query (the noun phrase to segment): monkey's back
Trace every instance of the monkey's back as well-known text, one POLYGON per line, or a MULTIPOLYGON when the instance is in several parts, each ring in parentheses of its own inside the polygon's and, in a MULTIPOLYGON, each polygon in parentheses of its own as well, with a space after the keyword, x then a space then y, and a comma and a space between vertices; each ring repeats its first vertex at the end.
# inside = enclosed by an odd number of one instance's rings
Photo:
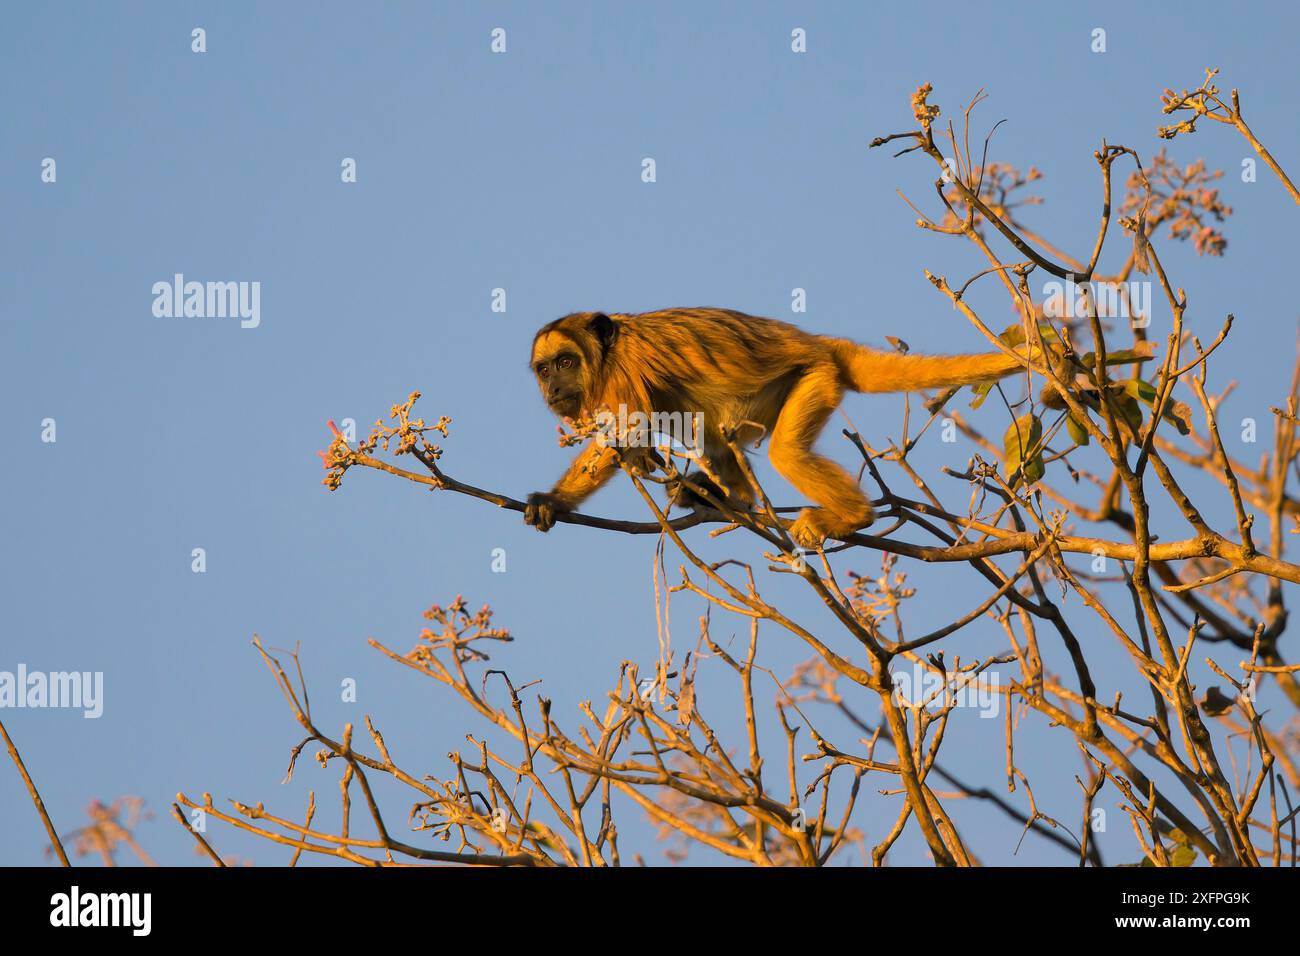
POLYGON ((636 398, 658 410, 702 411, 733 421, 751 419, 771 429, 777 411, 792 382, 815 360, 829 355, 825 339, 785 322, 722 308, 673 308, 638 314, 612 314, 618 330, 610 355, 609 400, 643 390, 629 387, 635 379, 645 392, 636 398))
POLYGON ((818 349, 824 340, 789 323, 722 308, 673 308, 631 315, 614 315, 622 345, 655 376, 664 380, 681 378, 684 383, 708 383, 720 378, 738 388, 756 389, 807 364, 810 350, 818 349))

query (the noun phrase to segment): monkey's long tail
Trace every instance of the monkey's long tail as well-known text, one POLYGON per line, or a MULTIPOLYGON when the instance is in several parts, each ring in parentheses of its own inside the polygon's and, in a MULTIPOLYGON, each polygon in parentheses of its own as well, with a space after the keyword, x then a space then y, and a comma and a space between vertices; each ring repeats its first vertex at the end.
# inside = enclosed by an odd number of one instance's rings
POLYGON ((1016 359, 999 352, 945 356, 910 355, 877 350, 845 339, 834 339, 832 345, 834 354, 850 387, 858 392, 899 392, 979 383, 999 379, 1023 367, 1016 359))

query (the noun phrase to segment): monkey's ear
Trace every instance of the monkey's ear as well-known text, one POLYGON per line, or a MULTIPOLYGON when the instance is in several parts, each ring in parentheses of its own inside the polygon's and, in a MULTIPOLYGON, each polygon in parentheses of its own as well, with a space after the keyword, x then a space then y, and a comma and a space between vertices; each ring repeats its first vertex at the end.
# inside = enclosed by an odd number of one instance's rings
POLYGON ((611 318, 603 312, 598 312, 593 314, 588 323, 588 328, 601 344, 602 353, 607 351, 615 335, 615 326, 611 318))

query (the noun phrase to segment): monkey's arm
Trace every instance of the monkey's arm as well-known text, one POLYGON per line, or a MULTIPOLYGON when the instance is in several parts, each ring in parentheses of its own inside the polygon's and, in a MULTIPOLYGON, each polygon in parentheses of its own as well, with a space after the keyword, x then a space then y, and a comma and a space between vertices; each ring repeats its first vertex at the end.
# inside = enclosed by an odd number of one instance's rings
POLYGON ((533 493, 528 497, 524 514, 525 523, 545 533, 555 524, 555 514, 570 511, 610 480, 619 469, 619 457, 615 448, 592 441, 585 447, 550 491, 533 493))

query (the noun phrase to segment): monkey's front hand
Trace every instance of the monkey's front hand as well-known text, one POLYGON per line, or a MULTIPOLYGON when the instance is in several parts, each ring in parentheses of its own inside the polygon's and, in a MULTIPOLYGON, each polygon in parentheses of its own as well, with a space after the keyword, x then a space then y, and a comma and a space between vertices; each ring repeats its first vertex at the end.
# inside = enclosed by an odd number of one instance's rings
POLYGON ((643 478, 664 467, 665 463, 661 455, 653 448, 629 448, 623 450, 621 454, 623 462, 634 475, 643 478))
POLYGON ((555 523, 556 515, 571 510, 567 504, 553 494, 545 492, 536 492, 528 496, 524 513, 524 520, 527 525, 533 526, 542 532, 548 532, 555 523))

